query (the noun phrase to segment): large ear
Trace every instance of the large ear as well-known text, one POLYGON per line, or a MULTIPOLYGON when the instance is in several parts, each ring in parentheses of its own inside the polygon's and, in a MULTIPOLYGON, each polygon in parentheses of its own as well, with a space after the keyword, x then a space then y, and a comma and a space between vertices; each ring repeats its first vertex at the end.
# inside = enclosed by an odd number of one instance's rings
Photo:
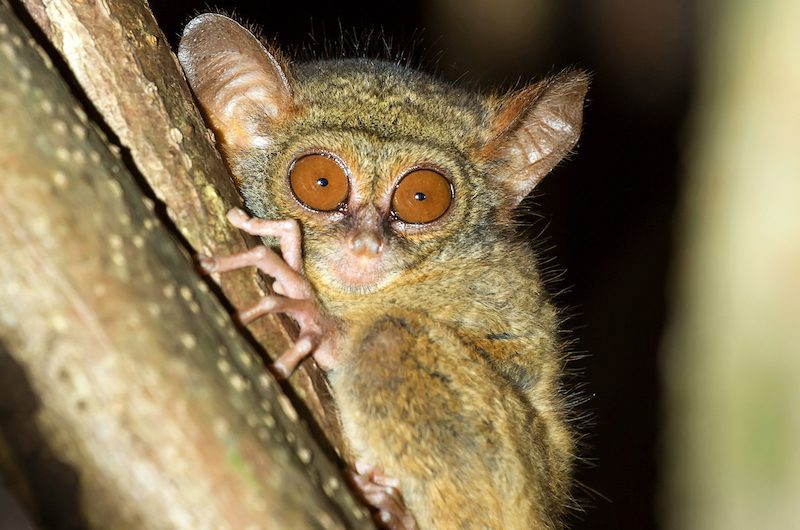
POLYGON ((184 30, 179 46, 178 57, 191 87, 222 147, 228 153, 252 147, 264 147, 270 145, 269 124, 290 111, 292 100, 292 92, 287 77, 273 55, 247 30, 230 18, 217 14, 203 14, 191 20, 184 30))
POLYGON ((578 140, 582 124, 584 100, 590 79, 585 72, 571 70, 527 87, 500 100, 493 120, 490 139, 481 149, 481 154, 487 158, 503 162, 506 168, 497 175, 498 184, 506 188, 513 198, 515 206, 530 193, 541 180, 574 146, 578 140))

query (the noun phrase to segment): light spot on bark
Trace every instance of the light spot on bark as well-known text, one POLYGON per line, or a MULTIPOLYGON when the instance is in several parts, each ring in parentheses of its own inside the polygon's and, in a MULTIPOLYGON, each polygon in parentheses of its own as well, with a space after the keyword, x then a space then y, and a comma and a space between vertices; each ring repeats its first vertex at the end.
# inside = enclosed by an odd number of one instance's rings
POLYGON ((121 198, 123 194, 122 186, 115 180, 109 180, 108 185, 114 197, 121 198))
POLYGON ((180 342, 185 348, 190 350, 194 349, 197 343, 196 338, 191 333, 185 333, 180 336, 180 342))
POLYGON ((222 359, 218 360, 217 365, 218 369, 224 374, 228 374, 230 371, 231 367, 230 363, 226 360, 225 359, 222 359))
POLYGON ((71 128, 72 132, 78 139, 83 140, 86 136, 86 128, 79 124, 74 124, 71 128))
POLYGON ((56 332, 62 333, 66 331, 69 327, 67 319, 61 314, 55 314, 51 319, 51 324, 53 328, 56 332))
POLYGON ((141 315, 136 311, 131 311, 128 315, 128 323, 134 327, 138 327, 141 323, 141 315))
POLYGON ((180 143, 183 139, 183 136, 181 132, 178 128, 171 128, 169 132, 169 136, 172 141, 176 143, 180 143))
POLYGON ((39 104, 40 109, 47 115, 51 115, 54 111, 54 107, 51 101, 47 99, 42 99, 39 104))
POLYGON ((7 57, 10 61, 14 62, 15 60, 16 52, 11 44, 7 42, 2 42, 4 43, 0 43, 0 52, 7 57))
POLYGON ((303 447, 297 448, 297 455, 301 462, 305 465, 311 464, 312 456, 312 452, 308 449, 303 447))
POLYGON ((250 354, 246 352, 243 352, 239 354, 239 359, 244 366, 248 368, 252 366, 252 358, 250 354))
POLYGON ((72 152, 72 157, 75 163, 79 165, 83 165, 85 163, 86 157, 83 151, 81 150, 76 150, 72 152))
POLYGON ((53 123, 52 128, 55 133, 61 135, 65 135, 68 130, 67 124, 61 120, 55 120, 53 123))
POLYGON ((292 423, 296 423, 298 419, 298 414, 289 400, 285 395, 281 394, 278 397, 278 401, 282 409, 286 416, 292 423))
POLYGON ((54 171, 52 176, 54 184, 58 187, 62 189, 66 187, 67 183, 67 177, 65 173, 59 170, 54 171))
POLYGON ((340 483, 337 478, 331 476, 326 479, 323 484, 323 491, 327 496, 332 497, 340 487, 340 483))
MULTIPOLYGON (((79 119, 82 123, 87 124, 88 122, 88 118, 84 110, 79 106, 72 108, 79 119)), ((120 151, 119 147, 115 145, 110 145, 111 149, 115 152, 115 154, 119 155, 120 151)))
POLYGON ((179 290, 181 296, 184 300, 189 301, 192 299, 192 294, 193 296, 191 289, 187 286, 181 286, 179 290))
POLYGON ((223 418, 218 418, 214 420, 212 428, 215 434, 219 438, 227 438, 229 433, 229 428, 228 424, 223 418))
POLYGON ((248 384, 246 380, 242 376, 238 374, 233 374, 229 379, 230 385, 231 383, 232 388, 238 392, 241 392, 247 388, 248 384))

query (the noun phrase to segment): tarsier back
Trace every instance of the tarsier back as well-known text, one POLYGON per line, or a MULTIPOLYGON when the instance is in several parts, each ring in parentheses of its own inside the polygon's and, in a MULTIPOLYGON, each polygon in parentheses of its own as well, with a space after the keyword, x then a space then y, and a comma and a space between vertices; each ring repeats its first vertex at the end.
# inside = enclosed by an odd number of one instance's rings
POLYGON ((559 317, 545 294, 532 250, 518 235, 513 220, 515 209, 541 179, 575 146, 580 130, 588 76, 573 70, 501 97, 476 95, 393 63, 361 59, 289 63, 264 48, 247 30, 222 15, 200 15, 187 26, 178 55, 239 186, 250 215, 238 211, 231 220, 275 246, 280 238, 285 263, 264 252, 229 261, 211 261, 210 271, 256 264, 276 279, 274 295, 253 313, 284 312, 297 319, 302 329, 298 346, 277 360, 287 374, 304 355, 312 355, 328 374, 345 433, 358 459, 402 492, 411 517, 391 523, 403 527, 440 528, 558 528, 569 496, 574 447, 560 378, 564 360, 557 329, 559 317))

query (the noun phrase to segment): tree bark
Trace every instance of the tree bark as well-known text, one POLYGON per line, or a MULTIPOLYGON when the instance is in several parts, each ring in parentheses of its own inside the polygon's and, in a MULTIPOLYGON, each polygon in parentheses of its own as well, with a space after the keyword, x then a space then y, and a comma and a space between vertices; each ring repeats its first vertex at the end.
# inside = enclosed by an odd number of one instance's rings
MULTIPOLYGON (((130 157, 131 169, 140 176, 183 238, 195 252, 224 255, 240 251, 259 243, 254 238, 230 227, 224 216, 227 211, 241 202, 229 173, 215 147, 213 133, 205 126, 177 61, 146 3, 138 0, 97 0, 78 2, 71 0, 21 0, 36 23, 63 59, 93 107, 130 157)), ((346 456, 348 451, 342 438, 338 419, 327 382, 312 359, 308 359, 289 382, 337 452, 346 456)), ((254 304, 268 289, 257 273, 253 270, 217 277, 225 295, 234 307, 242 309, 254 304)), ((270 315, 252 324, 248 332, 274 356, 280 354, 297 335, 296 326, 288 319, 270 315)))
MULTIPOLYGON (((238 199, 163 38, 143 4, 131 1, 63 2, 25 2, 77 77, 95 76, 100 80, 80 84, 95 107, 85 110, 86 100, 75 96, 4 0, 0 2, 0 249, 0 433, 0 467, 8 481, 44 528, 321 528, 372 527, 367 513, 350 495, 334 462, 316 440, 208 284, 193 271, 191 252, 228 253, 245 247, 245 240, 227 227, 223 215, 238 199), (105 133, 89 117, 102 113, 105 133), (105 137, 110 134, 123 145, 124 155, 105 137)), ((234 305, 247 305, 259 296, 254 274, 226 274, 222 286, 234 305)), ((288 335, 273 320, 255 332, 272 349, 285 347, 288 335)))

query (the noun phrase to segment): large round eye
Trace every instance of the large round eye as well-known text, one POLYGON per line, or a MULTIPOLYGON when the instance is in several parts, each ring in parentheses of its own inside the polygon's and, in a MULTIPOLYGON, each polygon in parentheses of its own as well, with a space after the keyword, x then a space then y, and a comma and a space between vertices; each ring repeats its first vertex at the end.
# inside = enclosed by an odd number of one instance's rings
POLYGON ((349 188, 349 182, 344 169, 337 161, 330 157, 320 154, 310 154, 297 159, 289 169, 289 179, 291 188, 298 201, 309 208, 320 211, 333 211, 340 207, 348 196, 349 188))
POLYGON ((449 208, 453 198, 453 189, 451 183, 441 174, 435 171, 427 169, 421 169, 410 172, 403 177, 396 186, 392 200, 392 210, 399 219, 407 223, 420 224, 432 222, 441 217, 449 208))

